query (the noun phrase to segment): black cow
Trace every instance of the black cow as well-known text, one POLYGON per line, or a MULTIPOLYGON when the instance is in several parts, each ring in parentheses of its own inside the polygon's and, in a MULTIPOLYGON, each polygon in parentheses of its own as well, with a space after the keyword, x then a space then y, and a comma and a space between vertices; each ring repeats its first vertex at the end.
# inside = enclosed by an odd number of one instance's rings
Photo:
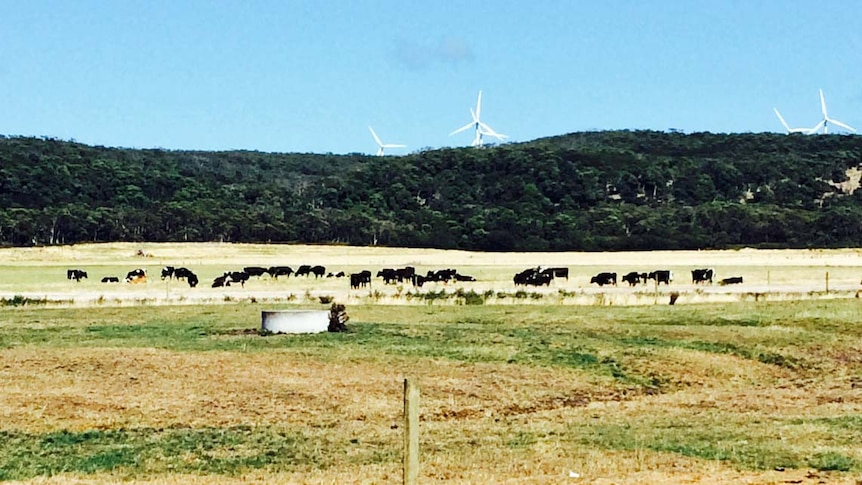
POLYGON ((442 282, 446 283, 454 279, 457 273, 457 269, 449 269, 443 269, 435 271, 429 270, 426 275, 426 281, 431 281, 442 282))
POLYGON ((364 270, 359 273, 354 273, 350 274, 350 283, 351 289, 356 289, 370 285, 371 281, 371 271, 367 270, 364 270))
POLYGON ((75 279, 74 280, 79 283, 82 278, 88 278, 87 272, 77 269, 71 269, 67 271, 67 279, 71 280, 75 279))
POLYGON ((569 268, 565 267, 553 267, 545 269, 545 271, 552 273, 554 277, 563 278, 568 280, 569 274, 569 268))
POLYGON ((161 278, 162 280, 167 279, 169 279, 173 277, 175 272, 175 268, 172 266, 165 266, 161 271, 161 278))
POLYGON ((729 278, 725 278, 721 280, 720 279, 719 285, 723 285, 722 286, 730 284, 739 284, 743 283, 743 277, 731 277, 729 278))
POLYGON ((609 285, 617 286, 617 273, 607 272, 602 272, 592 277, 590 281, 591 284, 595 283, 600 286, 609 285))
POLYGON ((455 275, 455 279, 460 282, 471 282, 476 281, 475 277, 467 275, 457 274, 457 272, 455 275))
POLYGON ((250 277, 253 276, 260 277, 264 274, 268 274, 268 269, 263 267, 244 267, 243 272, 247 273, 250 277))
POLYGON ((630 272, 624 275, 623 275, 621 279, 623 282, 627 282, 631 286, 635 286, 641 282, 641 273, 635 272, 630 272))
POLYGON ((415 268, 411 266, 407 266, 403 268, 396 269, 396 275, 399 282, 403 282, 408 280, 412 280, 412 279, 415 274, 415 268))
POLYGON ((199 282, 198 276, 193 273, 190 273, 187 278, 187 283, 188 281, 189 286, 193 288, 196 287, 199 282))
POLYGON ((648 273, 647 279, 655 280, 658 284, 664 283, 669 285, 669 282, 673 281, 673 275, 671 271, 667 270, 659 270, 648 273))
POLYGON ((345 277, 346 275, 344 271, 341 271, 335 274, 336 279, 337 278, 345 277))
POLYGON ((120 282, 118 277, 106 276, 101 279, 102 284, 103 283, 116 283, 120 282))
POLYGON ((128 283, 137 283, 146 282, 147 277, 146 274, 146 270, 142 268, 137 268, 127 273, 126 277, 125 277, 124 281, 128 283))
POLYGON ((398 276, 396 270, 391 268, 385 268, 377 272, 376 277, 382 278, 385 284, 395 283, 398 279, 398 276))
POLYGON ((184 267, 179 267, 181 268, 176 268, 174 271, 174 277, 177 279, 187 279, 191 276, 194 276, 194 273, 190 270, 189 269, 184 267))
POLYGON ((714 270, 710 268, 705 269, 695 269, 691 271, 692 277, 692 283, 694 284, 707 283, 713 284, 714 270))
POLYGON ((225 272, 224 276, 225 278, 225 286, 230 286, 231 283, 240 283, 243 288, 245 283, 249 278, 249 273, 243 272, 233 271, 235 272, 225 272))
POLYGON ((552 273, 535 268, 530 268, 528 269, 516 274, 513 279, 516 286, 521 285, 528 286, 526 285, 537 286, 549 286, 554 277, 552 273))
POLYGON ((325 267, 319 265, 315 266, 305 265, 301 265, 295 273, 295 277, 303 276, 307 276, 311 274, 314 274, 316 278, 323 276, 325 273, 325 267))
POLYGON ((288 266, 274 266, 268 268, 267 272, 272 278, 276 279, 280 276, 289 276, 294 273, 293 269, 288 266))
POLYGON ((223 287, 227 285, 229 286, 229 284, 227 281, 227 276, 222 275, 224 276, 217 277, 214 279, 211 287, 215 288, 218 287, 223 287))
POLYGON ((419 275, 414 274, 411 279, 412 285, 418 287, 422 287, 427 280, 425 276, 419 275))

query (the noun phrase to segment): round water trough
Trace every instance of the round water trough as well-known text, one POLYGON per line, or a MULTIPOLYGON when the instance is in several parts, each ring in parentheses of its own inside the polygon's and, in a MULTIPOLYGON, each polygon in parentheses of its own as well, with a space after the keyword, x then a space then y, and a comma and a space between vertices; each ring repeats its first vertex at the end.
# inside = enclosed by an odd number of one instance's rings
POLYGON ((261 311, 262 326, 262 330, 274 333, 318 333, 327 331, 329 323, 329 312, 317 310, 278 310, 274 311, 261 311))

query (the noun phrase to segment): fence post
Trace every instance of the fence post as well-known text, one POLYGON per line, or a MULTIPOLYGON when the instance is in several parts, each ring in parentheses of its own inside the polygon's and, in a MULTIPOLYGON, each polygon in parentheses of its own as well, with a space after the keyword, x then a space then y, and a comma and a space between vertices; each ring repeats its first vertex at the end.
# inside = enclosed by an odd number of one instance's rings
POLYGON ((825 291, 827 295, 829 292, 829 273, 828 270, 825 274, 825 291))
POLYGON ((417 483, 419 468, 419 389, 417 385, 409 379, 405 378, 404 383, 404 430, 403 481, 404 485, 414 485, 417 483))

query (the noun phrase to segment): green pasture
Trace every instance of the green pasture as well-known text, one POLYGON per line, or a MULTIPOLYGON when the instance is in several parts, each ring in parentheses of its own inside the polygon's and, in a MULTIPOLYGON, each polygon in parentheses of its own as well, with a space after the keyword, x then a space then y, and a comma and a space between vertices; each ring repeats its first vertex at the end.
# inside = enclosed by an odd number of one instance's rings
MULTIPOLYGON (((613 407, 590 410, 573 405, 557 414, 537 412, 524 418, 484 426, 485 437, 460 437, 457 423, 423 436, 423 460, 468 453, 477 440, 502 453, 515 455, 540 454, 544 447, 552 446, 592 456, 639 450, 725 464, 741 471, 804 468, 855 475, 862 471, 862 303, 852 300, 622 307, 506 306, 350 306, 349 333, 259 336, 260 310, 273 308, 252 304, 131 308, 48 309, 29 306, 0 308, 0 358, 12 349, 38 355, 66 349, 113 348, 162 349, 183 354, 228 353, 237 357, 266 352, 324 363, 359 362, 382 370, 396 362, 479 364, 502 370, 517 370, 527 379, 537 369, 571 371, 605 392, 637 401, 647 412, 616 412, 613 407), (729 402, 690 407, 666 404, 731 388, 729 383, 698 368, 696 377, 679 363, 713 360, 764 369, 764 380, 734 382, 732 390, 762 394, 805 385, 833 400, 810 407, 788 405, 769 412, 738 409, 729 402)), ((303 424, 244 427, 191 427, 179 422, 174 427, 73 430, 60 428, 37 433, 0 426, 0 480, 24 480, 64 473, 83 475, 107 473, 127 479, 154 477, 167 473, 239 476, 251 470, 286 472, 337 467, 349 464, 399 467, 400 449, 397 437, 369 440, 303 424)), ((424 415, 425 426, 434 427, 434 416, 424 415)))

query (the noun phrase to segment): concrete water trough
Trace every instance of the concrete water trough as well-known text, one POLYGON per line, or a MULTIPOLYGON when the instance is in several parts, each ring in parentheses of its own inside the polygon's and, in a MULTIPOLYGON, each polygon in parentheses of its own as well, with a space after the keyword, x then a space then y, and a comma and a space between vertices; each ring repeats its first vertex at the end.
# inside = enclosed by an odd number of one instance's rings
POLYGON ((274 311, 261 311, 262 327, 263 330, 273 333, 318 333, 327 331, 329 323, 329 312, 318 310, 274 310, 274 311))

